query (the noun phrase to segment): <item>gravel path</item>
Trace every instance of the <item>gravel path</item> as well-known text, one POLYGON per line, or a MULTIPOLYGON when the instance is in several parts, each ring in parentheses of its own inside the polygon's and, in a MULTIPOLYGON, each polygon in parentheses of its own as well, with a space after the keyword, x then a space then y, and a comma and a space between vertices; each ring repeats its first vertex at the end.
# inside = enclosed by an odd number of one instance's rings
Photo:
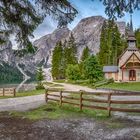
MULTIPOLYGON (((16 118, 9 116, 6 113, 4 116, 0 116, 0 140, 55 140, 140 140, 140 121, 139 116, 129 117, 123 113, 118 114, 115 115, 120 117, 116 121, 116 117, 113 117, 114 120, 109 120, 109 122, 106 120, 102 121, 102 120, 98 121, 94 119, 88 118, 77 118, 65 119, 51 120, 45 119, 38 121, 33 121, 27 120, 23 118, 16 118), (118 127, 117 126, 117 125, 119 121, 122 126, 118 127), (136 117, 138 118, 133 118, 136 117)), ((0 99, 0 111, 9 111, 13 110, 20 111, 25 111, 31 109, 36 108, 42 105, 46 104, 45 101, 44 94, 40 95, 31 96, 23 97, 12 98, 4 99, 0 99)), ((90 91, 96 91, 94 90, 89 88, 76 85, 66 84, 62 84, 66 90, 71 90, 77 91, 81 90, 90 91)))
POLYGON ((0 139, 3 140, 140 140, 140 128, 138 123, 127 120, 119 120, 117 121, 121 122, 122 127, 114 127, 112 128, 110 123, 112 122, 113 123, 114 121, 109 122, 105 121, 98 121, 94 119, 84 118, 77 118, 65 119, 51 120, 47 119, 33 122, 25 119, 15 118, 11 118, 7 116, 3 117, 0 117, 0 139))
MULTIPOLYGON (((64 89, 68 90, 75 91, 83 90, 91 92, 96 91, 95 89, 92 89, 88 87, 84 86, 76 85, 64 83, 60 83, 59 84, 64 86, 64 89)), ((59 83, 54 83, 54 84, 58 84, 59 83)))
MULTIPOLYGON (((9 111, 13 110, 20 111, 25 111, 31 109, 36 108, 42 105, 46 104, 45 101, 44 94, 40 95, 38 95, 23 97, 12 98, 4 99, 0 99, 0 111, 9 111)), ((96 91, 97 93, 97 90, 93 89, 83 86, 69 84, 63 83, 59 83, 59 84, 63 85, 63 86, 65 90, 76 91, 83 90, 91 92, 96 91)), ((133 98, 133 100, 140 100, 140 96, 138 97, 127 97, 126 95, 125 99, 127 98, 129 100, 133 98)), ((122 100, 125 98, 119 97, 115 96, 117 97, 113 97, 113 99, 117 99, 122 100)), ((58 83, 54 83, 57 84, 58 84, 58 83)))
POLYGON ((17 111, 25 111, 31 109, 36 108, 40 106, 45 104, 45 99, 43 94, 41 95, 30 96, 24 97, 11 98, 5 99, 0 99, 0 111, 14 111, 12 110, 17 111))

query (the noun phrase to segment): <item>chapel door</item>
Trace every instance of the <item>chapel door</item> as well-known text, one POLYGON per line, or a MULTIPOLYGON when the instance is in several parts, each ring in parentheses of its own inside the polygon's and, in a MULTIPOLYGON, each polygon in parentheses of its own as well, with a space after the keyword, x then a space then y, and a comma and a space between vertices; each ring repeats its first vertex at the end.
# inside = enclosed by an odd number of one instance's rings
POLYGON ((129 73, 129 81, 136 81, 136 71, 134 70, 130 70, 129 73))

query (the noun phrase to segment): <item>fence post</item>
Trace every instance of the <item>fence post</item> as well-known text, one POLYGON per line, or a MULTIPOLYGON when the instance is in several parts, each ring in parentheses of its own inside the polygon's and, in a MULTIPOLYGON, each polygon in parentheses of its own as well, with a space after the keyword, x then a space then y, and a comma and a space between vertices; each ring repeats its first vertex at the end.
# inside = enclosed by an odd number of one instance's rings
POLYGON ((108 96, 108 115, 110 118, 111 114, 111 97, 112 93, 109 93, 108 96))
POLYGON ((15 98, 16 94, 16 89, 14 88, 13 90, 14 94, 13 92, 15 98))
POLYGON ((60 91, 60 107, 62 107, 62 91, 60 91))
POLYGON ((80 91, 80 104, 79 108, 80 106, 80 111, 82 111, 82 106, 83 106, 82 102, 83 100, 82 96, 84 91, 80 91))
POLYGON ((45 92, 45 100, 47 103, 48 99, 48 89, 46 89, 45 92))
POLYGON ((3 96, 5 96, 5 89, 3 87, 3 96))

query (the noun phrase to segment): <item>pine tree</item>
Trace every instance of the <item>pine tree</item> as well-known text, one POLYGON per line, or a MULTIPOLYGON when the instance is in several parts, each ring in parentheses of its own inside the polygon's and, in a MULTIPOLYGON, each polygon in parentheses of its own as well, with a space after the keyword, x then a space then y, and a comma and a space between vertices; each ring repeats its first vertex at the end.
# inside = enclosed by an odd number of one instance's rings
POLYGON ((121 45, 122 47, 121 41, 121 37, 119 36, 121 36, 117 26, 116 23, 113 27, 112 34, 112 41, 111 56, 111 64, 113 65, 117 65, 117 60, 119 54, 120 56, 120 52, 122 51, 121 45))
POLYGON ((68 56, 66 57, 69 57, 68 61, 69 59, 68 64, 77 64, 77 49, 75 41, 75 37, 74 39, 73 34, 71 34, 68 41, 67 45, 68 51, 68 56))
POLYGON ((44 76, 43 72, 42 67, 39 67, 37 70, 36 76, 37 82, 36 90, 37 89, 44 89, 44 87, 42 81, 44 80, 44 76))
POLYGON ((54 79, 60 79, 64 78, 64 73, 63 58, 63 50, 61 41, 57 43, 55 48, 54 49, 52 59, 52 75, 54 79))
POLYGON ((103 24, 101 32, 100 41, 100 51, 98 55, 99 57, 99 61, 101 65, 106 65, 107 63, 107 56, 108 50, 106 49, 107 47, 106 40, 107 42, 107 36, 106 38, 107 34, 107 23, 106 20, 103 24))
POLYGON ((83 50, 81 58, 81 61, 83 61, 88 58, 90 54, 89 53, 89 48, 86 46, 83 50))
POLYGON ((94 82, 94 81, 102 79, 103 75, 102 71, 102 67, 100 65, 97 57, 93 55, 91 56, 87 59, 84 61, 84 73, 86 78, 90 80, 90 82, 94 82))
POLYGON ((103 25, 101 35, 100 42, 100 46, 99 59, 100 63, 102 66, 105 65, 117 65, 117 59, 120 54, 121 54, 124 49, 126 45, 125 46, 125 41, 122 37, 121 39, 121 35, 115 22, 113 21, 108 21, 106 24, 106 21, 103 25))
POLYGON ((77 64, 78 63, 77 58, 77 49, 76 45, 75 40, 72 34, 70 35, 72 36, 70 36, 66 46, 64 49, 64 56, 66 68, 65 66, 66 69, 68 65, 71 64, 77 64))
POLYGON ((136 38, 137 42, 137 46, 140 50, 140 28, 136 30, 135 33, 136 38))

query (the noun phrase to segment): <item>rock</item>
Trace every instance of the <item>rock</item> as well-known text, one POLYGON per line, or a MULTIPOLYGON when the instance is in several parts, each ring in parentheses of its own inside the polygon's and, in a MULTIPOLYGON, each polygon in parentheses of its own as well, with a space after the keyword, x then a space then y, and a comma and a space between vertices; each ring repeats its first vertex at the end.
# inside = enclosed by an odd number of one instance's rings
MULTIPOLYGON (((43 66, 45 70, 49 68, 48 72, 49 71, 50 71, 52 55, 52 52, 57 42, 61 40, 62 41, 67 40, 70 34, 72 33, 75 38, 77 46, 78 52, 78 57, 79 59, 81 55, 83 50, 87 45, 89 47, 90 51, 92 54, 96 54, 99 52, 100 40, 100 36, 103 23, 106 19, 101 16, 94 16, 86 18, 85 18, 81 20, 75 28, 71 31, 66 27, 61 28, 57 29, 53 32, 50 34, 46 35, 35 41, 33 43, 38 49, 38 51, 33 55, 26 55, 25 57, 21 58, 16 57, 13 52, 11 43, 9 42, 2 46, 0 46, 0 54, 1 52, 0 59, 0 64, 2 64, 2 60, 3 61, 10 64, 15 66, 18 65, 22 71, 23 72, 25 73, 23 76, 28 75, 26 76, 31 76, 31 74, 35 74, 36 68, 38 66, 43 66)), ((121 34, 125 36, 125 22, 117 22, 118 27, 121 34)), ((48 76, 51 81, 51 76, 47 74, 47 78, 48 76)))

